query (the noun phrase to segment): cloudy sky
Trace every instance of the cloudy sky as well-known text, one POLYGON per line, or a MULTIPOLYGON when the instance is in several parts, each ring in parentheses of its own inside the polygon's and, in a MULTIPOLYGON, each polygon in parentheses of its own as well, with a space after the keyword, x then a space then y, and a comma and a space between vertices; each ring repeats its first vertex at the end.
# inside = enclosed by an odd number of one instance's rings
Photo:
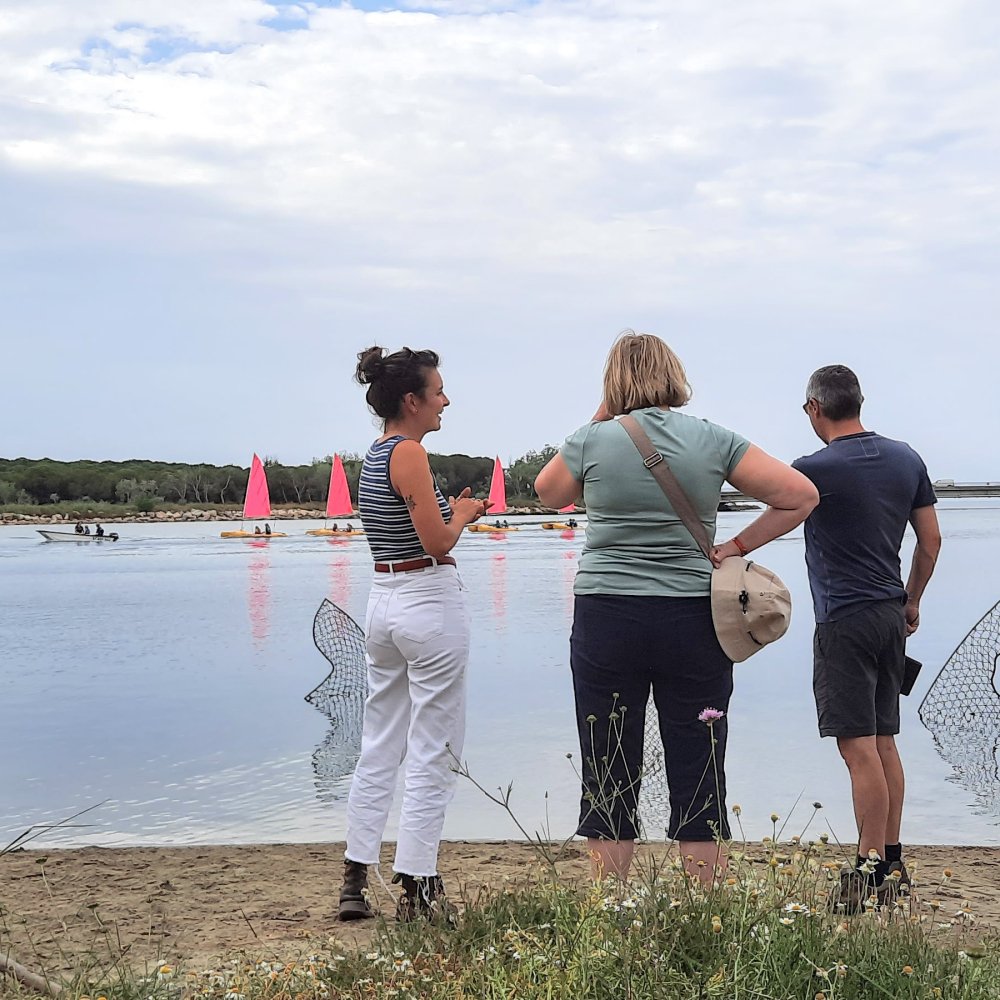
POLYGON ((786 460, 818 447, 800 410, 806 376, 822 363, 845 362, 861 375, 867 426, 912 441, 937 479, 1000 480, 997 317, 1000 307, 1000 7, 991 0, 929 4, 921 0, 582 0, 301 3, 249 0, 3 0, 0 6, 0 352, 4 365, 0 456, 247 462, 253 450, 290 462, 364 448, 376 430, 351 375, 357 351, 373 343, 438 349, 452 406, 431 450, 512 457, 563 437, 594 411, 606 348, 623 327, 661 334, 683 357, 696 393, 690 411, 735 428, 786 460))

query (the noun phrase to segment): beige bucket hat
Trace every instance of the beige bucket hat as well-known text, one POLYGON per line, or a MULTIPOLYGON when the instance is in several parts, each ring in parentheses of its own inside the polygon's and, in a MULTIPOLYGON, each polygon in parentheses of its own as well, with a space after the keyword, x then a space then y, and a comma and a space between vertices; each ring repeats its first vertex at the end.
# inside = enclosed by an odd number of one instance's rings
POLYGON ((720 645, 728 657, 735 662, 742 662, 768 644, 782 637, 789 627, 791 615, 791 599, 787 588, 776 574, 754 562, 736 556, 725 559, 712 575, 711 600, 713 620, 720 645))

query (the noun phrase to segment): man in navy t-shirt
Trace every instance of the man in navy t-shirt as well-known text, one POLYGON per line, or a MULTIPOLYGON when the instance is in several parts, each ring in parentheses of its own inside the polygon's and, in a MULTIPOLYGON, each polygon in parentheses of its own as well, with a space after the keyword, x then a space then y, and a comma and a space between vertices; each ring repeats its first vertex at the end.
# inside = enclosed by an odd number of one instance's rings
POLYGON ((805 523, 806 560, 816 619, 814 642, 814 689, 821 735, 837 737, 838 748, 849 769, 859 838, 857 866, 844 874, 831 902, 851 912, 860 910, 871 895, 882 901, 910 879, 901 858, 900 830, 905 778, 893 737, 899 732, 899 697, 903 679, 905 638, 919 627, 919 602, 932 573, 941 544, 935 506, 936 498, 923 461, 908 445, 865 430, 859 418, 863 397, 857 376, 846 366, 834 365, 818 369, 809 379, 804 407, 814 431, 827 447, 792 464, 817 486, 821 500, 805 523), (901 577, 900 550, 907 522, 913 526, 917 541, 905 587, 901 577))

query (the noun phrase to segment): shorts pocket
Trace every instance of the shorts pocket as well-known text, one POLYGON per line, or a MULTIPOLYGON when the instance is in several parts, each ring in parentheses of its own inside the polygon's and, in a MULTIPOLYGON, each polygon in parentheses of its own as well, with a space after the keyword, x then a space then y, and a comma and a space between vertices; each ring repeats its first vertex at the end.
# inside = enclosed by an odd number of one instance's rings
POLYGON ((395 592, 394 631, 400 640, 416 643, 425 643, 442 635, 444 630, 444 605, 445 595, 440 588, 405 588, 395 592))

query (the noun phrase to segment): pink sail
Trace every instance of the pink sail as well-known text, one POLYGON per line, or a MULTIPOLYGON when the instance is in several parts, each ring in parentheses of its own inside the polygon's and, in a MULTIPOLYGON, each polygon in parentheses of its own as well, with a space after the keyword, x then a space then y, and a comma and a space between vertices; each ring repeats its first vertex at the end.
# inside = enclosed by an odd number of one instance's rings
POLYGON ((562 513, 575 512, 576 506, 575 502, 567 505, 563 507, 558 509, 558 513, 562 513))
POLYGON ((331 473, 326 511, 327 518, 352 516, 354 512, 350 496, 348 484, 344 468, 339 455, 334 455, 331 473))
POLYGON ((243 519, 253 519, 270 518, 271 512, 268 487, 264 467, 256 453, 254 453, 248 481, 243 514, 243 519))
POLYGON ((491 504, 486 515, 502 514, 507 512, 505 481, 504 471, 498 456, 495 461, 491 482, 489 497, 491 504))

